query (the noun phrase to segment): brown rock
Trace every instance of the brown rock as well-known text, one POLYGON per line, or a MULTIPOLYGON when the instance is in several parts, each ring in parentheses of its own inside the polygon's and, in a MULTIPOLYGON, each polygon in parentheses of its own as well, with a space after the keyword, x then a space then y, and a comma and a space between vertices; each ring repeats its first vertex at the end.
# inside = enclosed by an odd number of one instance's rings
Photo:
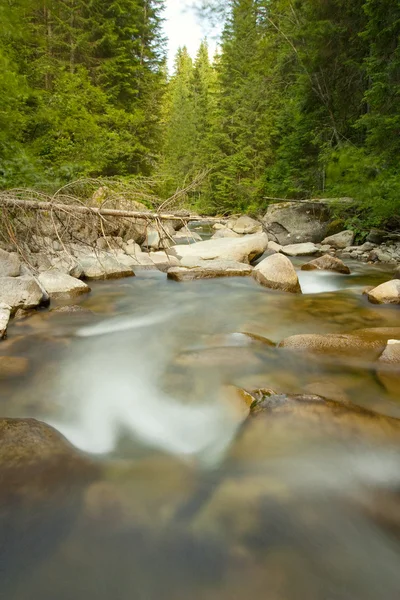
POLYGON ((396 279, 386 282, 367 292, 367 294, 369 301, 375 304, 400 304, 400 279, 396 279))
POLYGON ((253 277, 262 285, 271 289, 294 293, 301 293, 301 289, 297 275, 297 274, 291 262, 286 256, 277 253, 263 260, 253 271, 253 277))
POLYGON ((368 359, 377 359, 386 344, 382 339, 377 339, 373 337, 352 335, 353 334, 329 334, 325 335, 311 334, 301 334, 289 337, 285 339, 280 343, 279 347, 297 351, 306 352, 314 354, 324 355, 343 356, 368 359))
POLYGON ((190 281, 198 279, 206 279, 224 277, 230 277, 247 276, 251 275, 253 269, 250 265, 229 260, 201 260, 195 259, 193 267, 175 267, 169 268, 167 272, 168 278, 177 281, 190 281))
POLYGON ((326 254, 326 255, 313 260, 305 264, 300 268, 304 271, 319 270, 325 270, 332 271, 344 274, 350 274, 350 270, 348 266, 344 264, 341 260, 335 257, 326 254))

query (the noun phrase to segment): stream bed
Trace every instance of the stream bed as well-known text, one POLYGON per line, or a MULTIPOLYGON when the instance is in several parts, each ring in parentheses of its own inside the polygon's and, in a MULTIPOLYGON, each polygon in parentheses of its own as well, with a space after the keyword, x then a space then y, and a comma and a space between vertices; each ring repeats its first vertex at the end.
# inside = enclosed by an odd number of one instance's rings
POLYGON ((320 272, 299 272, 303 295, 279 293, 262 288, 251 277, 175 283, 158 271, 138 271, 135 278, 91 283, 92 293, 78 300, 81 312, 43 311, 9 324, 9 339, 0 345, 0 355, 21 358, 15 373, 1 373, 1 416, 33 417, 51 424, 79 449, 90 454, 102 470, 96 481, 85 481, 72 511, 66 473, 61 498, 54 483, 47 496, 49 518, 41 517, 40 527, 25 527, 1 543, 6 555, 8 542, 19 546, 6 568, 0 568, 0 597, 9 600, 264 600, 396 600, 400 597, 400 448, 397 440, 358 429, 294 415, 270 425, 265 419, 242 420, 239 409, 231 399, 232 387, 273 389, 277 394, 317 394, 345 404, 350 403, 389 417, 400 418, 400 390, 385 387, 371 363, 360 355, 319 359, 274 346, 286 337, 303 333, 343 333, 363 328, 400 326, 399 308, 369 304, 362 290, 385 281, 389 275, 377 267, 349 262, 352 276, 320 272))

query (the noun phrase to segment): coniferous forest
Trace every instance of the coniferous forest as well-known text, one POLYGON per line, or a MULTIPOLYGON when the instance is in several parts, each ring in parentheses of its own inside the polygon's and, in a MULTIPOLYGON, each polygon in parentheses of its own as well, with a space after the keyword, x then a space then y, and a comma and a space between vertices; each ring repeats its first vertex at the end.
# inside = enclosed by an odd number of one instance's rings
POLYGON ((183 47, 178 52, 173 73, 167 72, 162 26, 163 0, 0 0, 0 61, 2 89, 0 96, 0 187, 54 187, 81 177, 152 177, 159 182, 159 193, 167 196, 202 173, 202 184, 188 199, 194 208, 207 213, 257 212, 275 198, 354 197, 358 209, 350 218, 370 224, 388 224, 400 216, 400 5, 397 0, 233 0, 224 3, 225 24, 217 56, 211 61, 205 40, 193 59, 183 47))

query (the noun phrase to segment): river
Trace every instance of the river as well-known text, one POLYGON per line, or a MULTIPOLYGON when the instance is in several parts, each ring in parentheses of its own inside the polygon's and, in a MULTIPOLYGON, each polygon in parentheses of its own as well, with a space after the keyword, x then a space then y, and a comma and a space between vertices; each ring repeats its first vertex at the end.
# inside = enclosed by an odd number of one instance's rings
POLYGON ((0 345, 0 354, 26 358, 21 374, 2 379, 2 416, 38 418, 52 425, 78 448, 89 453, 103 466, 102 480, 87 484, 79 508, 72 517, 61 501, 55 522, 62 525, 62 535, 54 533, 54 519, 48 519, 31 540, 29 530, 16 541, 27 550, 24 560, 4 572, 3 596, 8 600, 217 600, 394 600, 400 598, 399 519, 396 512, 391 522, 392 505, 399 507, 400 472, 399 447, 393 440, 302 418, 287 418, 272 427, 262 419, 243 423, 239 408, 230 399, 232 387, 272 389, 279 394, 320 394, 341 402, 351 402, 380 414, 400 418, 399 397, 385 389, 369 361, 359 355, 317 360, 302 353, 290 353, 244 333, 261 336, 277 344, 287 336, 300 333, 340 333, 362 328, 400 326, 398 307, 373 306, 361 293, 366 285, 377 285, 389 277, 381 268, 349 262, 353 275, 347 276, 317 272, 299 273, 304 295, 271 292, 247 277, 183 283, 169 282, 161 271, 141 271, 134 278, 92 283, 92 293, 78 301, 84 311, 70 313, 42 311, 26 319, 15 320, 9 327, 9 339, 0 345))

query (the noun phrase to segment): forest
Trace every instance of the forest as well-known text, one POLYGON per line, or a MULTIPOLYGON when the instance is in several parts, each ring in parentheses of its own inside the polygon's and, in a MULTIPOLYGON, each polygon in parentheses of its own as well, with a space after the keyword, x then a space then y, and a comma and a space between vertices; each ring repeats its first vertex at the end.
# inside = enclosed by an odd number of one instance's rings
POLYGON ((203 16, 219 14, 225 23, 217 55, 210 60, 206 39, 193 59, 185 48, 179 49, 172 74, 166 67, 166 42, 162 34, 163 0, 0 0, 0 61, 2 89, 0 96, 0 189, 19 187, 53 189, 84 176, 129 180, 141 177, 150 178, 163 198, 197 178, 200 184, 187 196, 187 205, 205 214, 258 213, 276 199, 350 197, 356 200, 348 216, 353 227, 372 225, 395 227, 400 216, 400 4, 395 0, 233 0, 203 6, 203 16))

